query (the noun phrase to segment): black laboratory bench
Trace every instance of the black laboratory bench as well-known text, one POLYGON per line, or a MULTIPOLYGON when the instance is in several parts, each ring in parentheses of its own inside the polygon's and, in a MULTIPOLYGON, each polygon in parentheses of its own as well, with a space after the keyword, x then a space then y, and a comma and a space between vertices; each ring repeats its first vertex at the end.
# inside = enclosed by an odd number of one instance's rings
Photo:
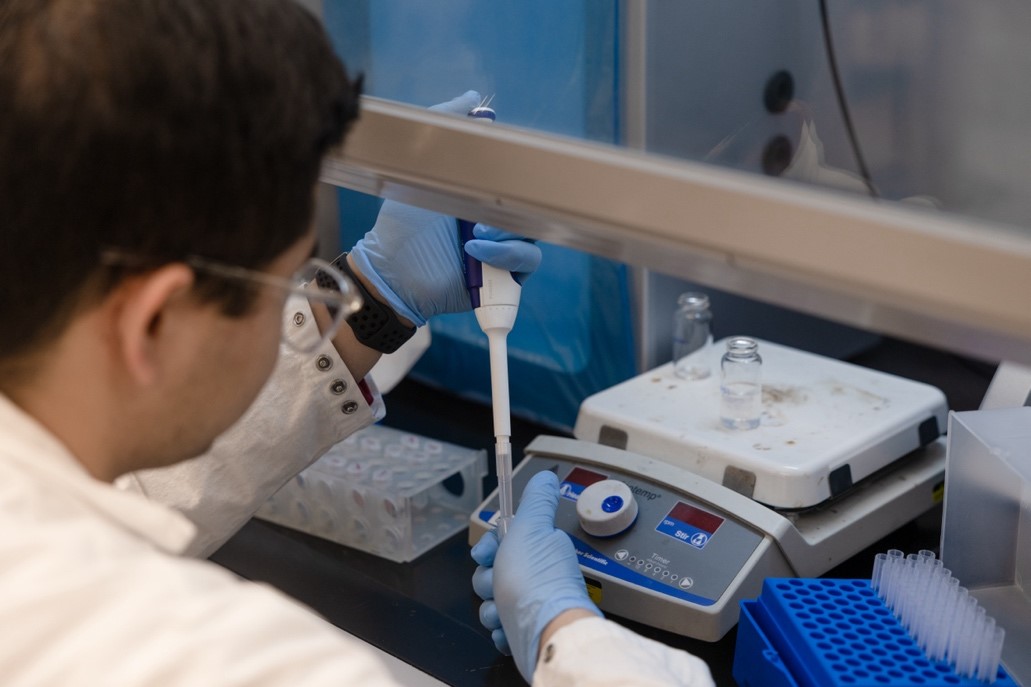
MULTIPOLYGON (((469 585, 475 566, 469 556, 466 532, 455 535, 410 563, 398 564, 341 545, 254 519, 212 556, 212 560, 248 579, 266 582, 311 607, 333 624, 452 686, 525 685, 510 658, 499 655, 477 616, 479 601, 469 585)), ((387 395, 387 425, 466 447, 492 446, 490 409, 416 382, 404 381, 387 395)), ((994 366, 887 339, 875 349, 858 356, 853 362, 939 386, 953 410, 976 409, 989 383, 994 366)), ((942 510, 938 506, 827 573, 826 578, 869 578, 874 555, 894 547, 909 552, 924 548, 938 551, 942 510)), ((708 663, 718 686, 735 686, 731 673, 735 642, 735 629, 716 643, 698 641, 613 617, 640 634, 696 654, 708 663)), ((513 418, 513 456, 518 462, 527 444, 539 434, 564 435, 560 432, 513 418)), ((496 486, 493 465, 484 487, 485 495, 496 486)))

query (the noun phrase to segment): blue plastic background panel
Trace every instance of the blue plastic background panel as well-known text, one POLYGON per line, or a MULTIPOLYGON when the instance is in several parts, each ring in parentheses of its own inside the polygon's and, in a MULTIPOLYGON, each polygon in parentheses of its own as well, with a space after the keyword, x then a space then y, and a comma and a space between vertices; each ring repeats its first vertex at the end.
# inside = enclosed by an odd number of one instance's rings
MULTIPOLYGON (((423 106, 443 102, 470 89, 492 95, 499 122, 598 141, 617 142, 619 134, 617 3, 582 0, 555 3, 550 0, 506 0, 478 3, 456 0, 416 3, 403 0, 325 0, 324 20, 338 51, 352 72, 364 72, 366 93, 423 106)), ((509 335, 511 407, 513 414, 570 431, 583 398, 635 375, 633 323, 626 266, 555 245, 542 245, 544 264, 525 285, 517 324, 509 335)), ((486 339, 471 313, 439 317, 430 323, 434 342, 411 374, 417 379, 485 403, 490 402, 489 363, 486 339)), ((343 189, 340 193, 341 245, 352 246, 373 224, 380 200, 343 189)))

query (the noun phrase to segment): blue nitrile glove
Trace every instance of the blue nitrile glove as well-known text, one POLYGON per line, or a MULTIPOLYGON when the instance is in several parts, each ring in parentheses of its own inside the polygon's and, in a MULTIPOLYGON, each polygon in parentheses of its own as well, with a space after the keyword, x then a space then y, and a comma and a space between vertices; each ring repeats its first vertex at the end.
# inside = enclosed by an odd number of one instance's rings
MULTIPOLYGON (((420 327, 435 314, 469 311, 472 304, 465 284, 463 263, 456 218, 388 200, 383 203, 375 225, 352 249, 351 256, 361 273, 367 278, 395 312, 420 327)), ((537 269, 541 260, 541 251, 535 244, 509 232, 479 224, 474 229, 475 238, 466 243, 466 252, 483 262, 516 273, 518 280, 537 269)), ((479 94, 470 90, 464 95, 429 109, 464 115, 481 101, 479 94)))
POLYGON ((512 272, 517 282, 522 284, 529 275, 539 267, 542 257, 540 249, 530 240, 516 234, 488 225, 476 224, 473 230, 474 238, 465 244, 465 252, 484 263, 512 272), (531 243, 530 247, 513 244, 514 240, 524 244, 531 243))
POLYGON ((480 609, 480 621, 491 631, 496 646, 504 653, 511 653, 522 676, 530 683, 537 661, 540 636, 545 627, 563 611, 582 608, 603 616, 588 596, 573 544, 566 533, 553 525, 559 497, 558 480, 553 472, 542 471, 531 478, 523 492, 522 499, 501 545, 493 531, 486 533, 470 552, 479 566, 472 577, 474 590, 484 601, 480 609))

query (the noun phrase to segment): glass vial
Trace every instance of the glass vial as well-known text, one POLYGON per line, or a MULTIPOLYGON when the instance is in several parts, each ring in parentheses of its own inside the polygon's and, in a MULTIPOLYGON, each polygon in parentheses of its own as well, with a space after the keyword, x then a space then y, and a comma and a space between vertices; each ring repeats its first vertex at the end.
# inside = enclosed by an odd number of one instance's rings
POLYGON ((673 322, 673 353, 674 373, 677 377, 688 380, 704 379, 711 374, 709 355, 712 341, 711 324, 712 316, 707 295, 696 292, 686 292, 679 296, 673 322))
POLYGON ((758 352, 758 343, 751 338, 738 336, 728 339, 726 351, 721 360, 721 400, 720 415, 722 426, 735 430, 750 430, 759 426, 762 409, 762 395, 761 374, 762 360, 758 352))

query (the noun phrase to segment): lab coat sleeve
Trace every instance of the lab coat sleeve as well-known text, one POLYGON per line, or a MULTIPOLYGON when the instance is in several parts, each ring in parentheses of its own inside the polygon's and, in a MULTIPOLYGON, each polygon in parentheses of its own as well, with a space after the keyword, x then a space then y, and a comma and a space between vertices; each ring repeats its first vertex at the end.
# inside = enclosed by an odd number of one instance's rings
MULTIPOLYGON (((272 375, 247 413, 218 439, 205 455, 168 467, 141 471, 119 478, 118 485, 181 511, 197 526, 198 534, 184 555, 207 557, 237 531, 273 493, 340 441, 384 416, 383 401, 370 377, 362 386, 354 379, 331 344, 326 344, 323 350, 303 355, 283 346, 272 375)), ((314 329, 314 317, 306 318, 314 329)), ((301 306, 311 314, 305 301, 301 306)))
POLYGON ((541 650, 533 681, 536 687, 567 687, 586 686, 595 687, 649 686, 715 687, 707 664, 695 656, 641 636, 611 621, 599 618, 591 618, 577 621, 558 630, 541 650))

